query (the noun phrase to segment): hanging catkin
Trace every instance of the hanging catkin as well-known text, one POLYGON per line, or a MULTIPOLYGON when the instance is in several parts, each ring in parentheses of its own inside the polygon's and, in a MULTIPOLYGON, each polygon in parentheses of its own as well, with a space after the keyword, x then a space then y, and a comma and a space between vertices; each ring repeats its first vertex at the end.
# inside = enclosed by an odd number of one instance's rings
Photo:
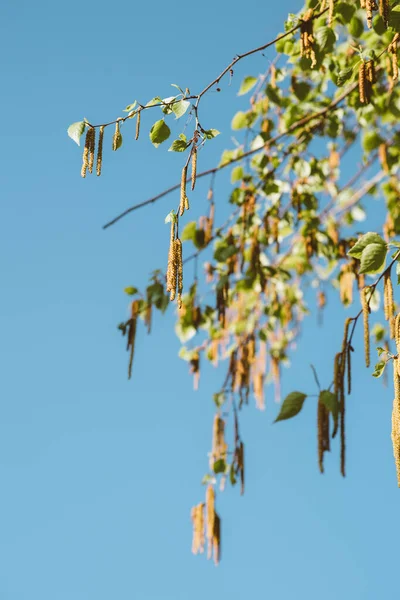
POLYGON ((389 167, 387 157, 387 147, 386 143, 383 143, 379 145, 378 152, 379 159, 381 166, 385 173, 389 174, 389 167))
POLYGON ((181 217, 184 213, 184 211, 189 209, 189 204, 186 192, 187 167, 187 165, 185 165, 182 170, 181 178, 180 197, 180 201, 179 214, 181 217))
POLYGON ((363 61, 362 60, 359 66, 358 80, 359 88, 359 98, 361 103, 363 104, 367 103, 366 84, 366 73, 365 62, 363 61))
POLYGON ((175 222, 173 218, 171 221, 170 239, 170 243, 168 256, 167 275, 167 282, 166 291, 170 293, 170 299, 172 302, 175 298, 176 292, 177 277, 176 268, 176 257, 175 234, 175 222))
POLYGON ((329 451, 330 449, 329 426, 329 412, 323 403, 319 398, 318 402, 317 413, 318 453, 318 459, 320 472, 324 474, 324 466, 323 462, 324 458, 324 452, 329 451))
POLYGON ((394 322, 394 338, 396 345, 396 350, 398 355, 400 355, 400 313, 395 317, 394 322))
POLYGON ((385 319, 389 322, 390 332, 390 336, 392 339, 395 337, 394 318, 394 313, 395 309, 394 300, 393 288, 390 269, 385 272, 384 279, 384 309, 385 319))
POLYGON ((316 56, 314 48, 313 23, 313 9, 311 8, 306 11, 301 21, 300 30, 300 36, 301 56, 311 59, 311 69, 316 65, 316 56))
POLYGON ((210 559, 212 555, 213 541, 214 534, 215 516, 215 491, 212 485, 208 485, 206 492, 206 526, 207 548, 207 558, 210 559))
POLYGON ((89 150, 88 167, 89 173, 91 173, 92 175, 93 170, 95 151, 95 128, 91 128, 91 133, 89 150))
POLYGON ((81 176, 84 178, 86 177, 86 173, 89 166, 89 156, 94 143, 94 127, 89 127, 86 132, 85 143, 82 160, 81 176))
POLYGON ((122 135, 120 131, 120 120, 122 119, 118 119, 115 124, 115 131, 113 136, 112 145, 112 150, 114 151, 118 150, 122 143, 122 135))
POLYGON ((399 367, 398 363, 399 359, 397 357, 393 359, 394 394, 392 418, 392 431, 391 435, 397 475, 398 485, 400 488, 400 379, 398 371, 399 367))
POLYGON ((383 20, 386 27, 388 26, 389 12, 390 9, 389 4, 389 0, 379 0, 379 13, 382 17, 383 20))
POLYGON ((365 63, 365 67, 366 79, 371 85, 375 83, 376 83, 376 76, 375 65, 374 60, 370 59, 365 63))
POLYGON ((217 565, 219 564, 221 556, 221 521, 219 515, 215 512, 214 519, 213 541, 213 552, 214 564, 217 565))
POLYGON ((195 146, 194 148, 193 146, 191 168, 192 166, 191 175, 191 188, 192 192, 195 189, 197 173, 197 150, 195 146))
POLYGON ((137 319, 139 312, 139 300, 134 300, 131 305, 131 318, 129 322, 128 334, 127 339, 127 349, 130 350, 130 355, 128 369, 128 379, 131 379, 132 370, 134 354, 137 323, 137 319))
POLYGON ((369 302, 371 290, 368 286, 360 291, 361 301, 363 314, 364 336, 364 341, 365 363, 368 369, 370 365, 370 344, 369 321, 369 313, 370 311, 369 306, 369 302), (369 292, 369 298, 367 301, 367 295, 369 292))
POLYGON ((366 8, 366 0, 360 0, 360 7, 364 9, 366 8))
POLYGON ((96 172, 97 176, 101 176, 102 162, 103 143, 104 133, 104 126, 101 126, 99 132, 99 136, 97 152, 96 168, 96 172))
POLYGON ((227 452, 228 447, 225 441, 225 422, 219 415, 215 415, 213 426, 212 445, 212 450, 210 458, 210 467, 212 471, 216 462, 220 460, 225 460, 227 452))
POLYGON ((328 20, 328 26, 332 26, 333 21, 334 7, 334 0, 329 0, 328 20))
POLYGON ((392 59, 392 64, 391 62, 392 70, 392 74, 391 76, 393 81, 396 81, 398 79, 399 71, 398 65, 397 46, 399 37, 399 33, 396 33, 389 47, 389 51, 391 55, 392 59))
POLYGON ((180 309, 182 306, 183 279, 183 271, 182 248, 182 243, 180 239, 176 238, 174 243, 175 247, 174 249, 175 257, 175 266, 177 282, 178 294, 178 308, 180 309))
POLYGON ((141 110, 138 110, 137 115, 136 125, 135 140, 139 140, 140 130, 141 114, 141 110))
POLYGON ((373 0, 366 0, 366 12, 367 22, 367 26, 370 30, 372 27, 372 18, 373 0))
POLYGON ((205 536, 204 532, 205 528, 204 515, 204 503, 200 503, 192 508, 191 515, 193 526, 193 535, 192 550, 193 554, 202 553, 204 552, 205 540, 205 536))

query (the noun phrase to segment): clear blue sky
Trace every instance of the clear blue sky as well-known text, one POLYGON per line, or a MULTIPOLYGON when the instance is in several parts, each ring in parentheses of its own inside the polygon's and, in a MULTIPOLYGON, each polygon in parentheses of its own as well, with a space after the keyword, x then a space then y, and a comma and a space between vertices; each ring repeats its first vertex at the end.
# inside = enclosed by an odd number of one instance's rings
MULTIPOLYGON (((247 492, 241 499, 236 490, 227 490, 217 501, 223 521, 223 560, 219 567, 191 554, 190 507, 202 499, 200 480, 206 469, 213 409, 211 396, 223 374, 202 377, 199 393, 194 393, 186 365, 177 358, 179 344, 173 332, 174 315, 157 319, 150 339, 140 330, 132 382, 126 380, 127 354, 116 326, 128 313, 124 286, 145 284, 150 269, 165 265, 168 232, 162 221, 177 200, 170 196, 104 232, 101 224, 132 203, 143 200, 179 179, 180 158, 153 148, 145 136, 138 144, 126 133, 123 149, 112 155, 107 146, 102 178, 79 178, 81 152, 66 136, 67 125, 85 116, 94 122, 115 118, 127 103, 171 94, 170 82, 196 91, 208 83, 235 54, 267 41, 278 31, 285 16, 301 7, 297 0, 283 0, 272 8, 258 0, 250 4, 204 0, 200 3, 127 3, 95 0, 63 2, 4 1, 0 9, 2 70, 1 219, 1 268, 0 540, 0 600, 195 600, 226 597, 231 599, 366 600, 394 597, 398 587, 399 491, 397 487, 390 440, 392 392, 359 368, 348 410, 348 478, 340 479, 337 448, 326 460, 326 475, 318 475, 315 433, 315 398, 308 401, 299 419, 271 426, 278 409, 269 393, 267 412, 260 414, 252 406, 243 415, 243 436, 247 444, 247 492)), ((340 343, 344 311, 334 309, 321 331, 311 317, 290 371, 285 372, 283 391, 315 391, 308 363, 314 362, 325 385, 330 382, 333 355, 340 343)), ((223 148, 231 145, 229 125, 233 111, 245 105, 235 94, 242 75, 262 73, 271 55, 250 59, 238 69, 234 85, 204 99, 202 121, 224 133, 201 156, 201 168, 213 167, 223 148)), ((216 204, 225 202, 228 189, 228 173, 217 181, 216 204)), ((204 204, 206 184, 202 183, 193 199, 195 215, 204 204)), ((152 114, 143 118, 149 129, 152 114)))

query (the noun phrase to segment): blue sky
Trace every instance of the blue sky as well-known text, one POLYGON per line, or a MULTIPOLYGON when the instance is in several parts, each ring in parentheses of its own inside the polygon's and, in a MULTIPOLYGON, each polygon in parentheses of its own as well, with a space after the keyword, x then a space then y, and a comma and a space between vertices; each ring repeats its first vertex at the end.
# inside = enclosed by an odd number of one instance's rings
MULTIPOLYGON (((140 331, 132 382, 126 380, 127 355, 116 325, 127 316, 126 285, 143 285, 151 268, 165 266, 168 233, 163 218, 177 203, 173 196, 134 214, 106 232, 100 226, 129 205, 153 195, 179 179, 180 158, 153 148, 144 134, 137 144, 127 129, 123 147, 118 153, 106 152, 102 178, 79 178, 81 152, 66 136, 67 125, 86 116, 92 123, 114 118, 135 98, 144 103, 155 95, 169 96, 172 82, 196 91, 213 79, 234 55, 272 39, 287 14, 301 8, 298 0, 283 0, 272 10, 266 3, 204 2, 173 5, 159 2, 131 4, 99 1, 56 3, 4 2, 0 8, 3 63, 1 173, 1 242, 2 256, 0 420, 0 598, 6 600, 107 600, 114 598, 141 600, 178 600, 228 597, 234 600, 272 598, 372 600, 391 597, 398 586, 399 491, 396 482, 390 438, 391 393, 362 368, 360 331, 356 338, 358 368, 348 408, 348 478, 340 479, 337 448, 326 460, 326 475, 318 475, 315 433, 315 399, 310 398, 296 421, 271 425, 278 409, 269 393, 267 411, 261 415, 252 406, 242 415, 242 431, 247 449, 247 490, 243 499, 232 489, 217 498, 223 526, 223 560, 219 567, 191 554, 190 507, 202 499, 201 478, 206 469, 213 411, 212 395, 223 377, 210 371, 194 394, 186 365, 177 358, 179 344, 173 332, 174 312, 156 320, 151 338, 140 331)), ((323 330, 311 316, 290 370, 284 373, 283 393, 298 389, 315 394, 309 363, 315 363, 324 385, 330 384, 332 359, 341 339, 344 314, 332 298, 323 330)), ((233 85, 203 99, 202 122, 223 132, 199 158, 201 169, 214 166, 222 150, 231 145, 229 126, 232 113, 246 104, 235 96, 242 76, 262 73, 273 53, 240 64, 233 85)), ((228 172, 217 181, 216 202, 224 204, 229 188, 228 172)), ((204 205, 207 183, 200 182, 192 203, 195 216, 204 205)), ((153 115, 145 116, 143 125, 150 127, 153 115)))

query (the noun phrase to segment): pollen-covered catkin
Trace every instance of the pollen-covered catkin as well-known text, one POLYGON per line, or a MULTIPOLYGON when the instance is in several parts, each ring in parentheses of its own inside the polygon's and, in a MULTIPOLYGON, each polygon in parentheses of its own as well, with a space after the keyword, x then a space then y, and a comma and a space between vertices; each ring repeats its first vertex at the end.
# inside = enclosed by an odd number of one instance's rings
POLYGON ((120 130, 120 119, 116 121, 115 126, 115 131, 113 137, 112 146, 112 150, 115 151, 121 146, 122 142, 122 136, 120 130))
POLYGON ((395 81, 398 79, 399 73, 398 63, 397 48, 398 43, 399 35, 400 34, 396 33, 389 47, 389 51, 391 55, 392 59, 392 80, 395 81))
POLYGON ((360 7, 364 9, 366 8, 366 0, 360 0, 360 7))
POLYGON ((186 193, 186 189, 187 169, 187 165, 185 165, 182 170, 181 179, 180 196, 180 200, 179 215, 181 216, 183 215, 185 210, 187 210, 188 206, 188 201, 186 193))
POLYGON ((219 564, 221 556, 221 521, 219 515, 215 512, 214 522, 213 541, 212 539, 213 547, 213 552, 214 564, 217 565, 219 564))
POLYGON ((191 165, 192 169, 191 174, 191 188, 192 192, 195 189, 197 173, 197 151, 196 147, 194 147, 192 153, 192 160, 191 165))
POLYGON ((140 132, 141 114, 141 110, 138 110, 137 115, 136 125, 135 140, 138 140, 139 138, 140 132))
POLYGON ((363 61, 362 60, 359 66, 358 80, 359 86, 359 98, 361 103, 364 104, 367 102, 366 91, 366 73, 365 62, 363 61))
POLYGON ((389 12, 390 9, 389 4, 389 0, 379 0, 379 13, 382 17, 383 20, 386 27, 388 26, 389 12))
POLYGON ((376 76, 375 65, 374 61, 371 59, 365 63, 366 78, 368 82, 372 85, 372 84, 376 83, 376 76))
POLYGON ((167 275, 167 280, 166 291, 170 293, 170 299, 172 302, 175 298, 176 292, 177 275, 176 270, 176 257, 175 234, 175 223, 173 219, 171 222, 170 239, 170 243, 168 256, 167 275))
POLYGON ((367 26, 370 30, 372 27, 372 19, 373 13, 372 15, 373 4, 373 0, 366 0, 366 12, 367 22, 367 26))
POLYGON ((193 535, 192 550, 193 554, 202 553, 204 552, 205 540, 205 536, 204 507, 204 503, 200 503, 192 508, 191 515, 193 526, 193 535))
POLYGON ((139 300, 134 300, 131 305, 131 318, 129 323, 128 336, 128 343, 127 341, 128 351, 130 348, 130 355, 128 369, 128 379, 131 379, 132 370, 134 354, 137 323, 137 319, 139 312, 139 300))
POLYGON ((379 159, 381 166, 385 173, 389 173, 389 167, 387 157, 387 147, 386 143, 381 143, 378 149, 378 153, 379 159))
POLYGON ((104 126, 101 126, 99 132, 99 136, 97 152, 96 168, 96 172, 97 176, 101 176, 102 162, 103 143, 104 133, 104 126))
POLYGON ((86 177, 86 173, 89 165, 89 156, 90 150, 92 146, 92 137, 94 132, 94 128, 90 127, 87 130, 85 139, 85 143, 82 160, 81 176, 84 178, 86 177))
POLYGON ((392 430, 391 434, 393 447, 394 456, 397 474, 398 484, 400 488, 400 379, 398 371, 399 366, 398 363, 399 362, 398 358, 393 358, 394 395, 392 418, 392 430))
POLYGON ((211 558, 212 554, 213 542, 215 519, 216 514, 215 511, 215 491, 213 485, 208 485, 206 491, 206 529, 207 547, 208 545, 207 554, 207 559, 211 558))
POLYGON ((398 313, 394 320, 394 338, 396 345, 396 350, 398 355, 400 355, 400 313, 398 313))
POLYGON ((333 21, 334 7, 334 0, 329 0, 328 20, 328 26, 332 26, 333 21))
POLYGON ((175 265, 177 282, 178 294, 178 308, 182 307, 183 278, 183 271, 182 248, 182 243, 180 239, 176 238, 174 243, 175 247, 174 251, 175 255, 175 265))
POLYGON ((92 175, 93 170, 95 151, 95 128, 91 128, 90 144, 89 148, 88 167, 89 173, 91 173, 92 175))
POLYGON ((363 313, 364 337, 364 341, 365 361, 366 367, 369 368, 370 364, 370 344, 369 321, 369 314, 370 310, 369 307, 369 303, 367 300, 367 294, 370 295, 370 288, 363 288, 360 293, 363 313))

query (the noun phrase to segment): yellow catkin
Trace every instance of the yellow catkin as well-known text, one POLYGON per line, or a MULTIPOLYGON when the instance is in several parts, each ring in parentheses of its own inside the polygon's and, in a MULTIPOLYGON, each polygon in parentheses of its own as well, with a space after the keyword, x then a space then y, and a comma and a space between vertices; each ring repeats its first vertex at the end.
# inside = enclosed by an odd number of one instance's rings
POLYGON ((370 30, 372 27, 372 19, 373 15, 372 11, 373 7, 373 0, 366 0, 366 10, 367 26, 370 30))
POLYGON ((137 114, 136 127, 135 140, 138 140, 139 138, 140 132, 141 114, 141 110, 138 110, 137 114))
POLYGON ((396 348, 397 354, 399 354, 400 356, 400 312, 396 317, 394 321, 394 339, 396 344, 396 348))
POLYGON ((325 426, 326 408, 324 404, 319 400, 317 410, 317 428, 318 450, 318 457, 319 469, 321 473, 324 473, 324 469, 323 460, 325 448, 325 426))
POLYGON ((192 160, 191 165, 192 169, 191 174, 191 188, 192 192, 195 189, 197 173, 197 150, 194 146, 192 153, 192 160))
POLYGON ((387 147, 386 143, 381 143, 378 149, 378 153, 381 166, 385 173, 389 173, 389 167, 387 159, 387 147))
POLYGON ((139 312, 139 301, 137 300, 132 302, 131 307, 131 318, 129 323, 128 334, 128 343, 127 345, 130 350, 130 355, 128 369, 128 379, 131 379, 133 362, 134 357, 135 343, 137 323, 137 319, 139 312))
POLYGON ((102 164, 103 143, 104 133, 104 126, 101 126, 99 132, 99 136, 97 152, 96 168, 96 172, 97 176, 101 176, 102 164))
POLYGON ((115 125, 115 131, 113 137, 112 146, 112 150, 115 151, 119 148, 122 142, 122 136, 120 132, 120 124, 118 119, 115 125))
POLYGON ((369 321, 369 303, 367 300, 367 295, 370 291, 370 288, 363 288, 360 293, 363 313, 364 337, 364 341, 365 361, 366 367, 369 368, 370 364, 370 344, 369 321))
POLYGON ((397 48, 398 43, 399 35, 397 32, 394 37, 392 42, 389 47, 389 51, 391 55, 392 60, 391 64, 392 68, 392 80, 395 81, 398 79, 399 73, 398 63, 397 48))
POLYGON ((361 103, 363 104, 367 102, 366 95, 366 88, 365 84, 366 78, 366 72, 365 63, 366 62, 362 61, 359 66, 358 82, 359 84, 359 98, 361 103))
POLYGON ((182 243, 180 239, 176 238, 174 243, 175 249, 174 248, 175 258, 175 267, 177 280, 178 296, 178 308, 182 308, 182 301, 181 297, 183 289, 183 271, 182 248, 182 243))
POLYGON ((391 324, 394 314, 394 296, 390 270, 385 272, 384 279, 384 309, 385 319, 391 324))
POLYGON ((213 485, 208 485, 206 492, 206 530, 207 546, 208 546, 207 553, 207 558, 211 558, 212 554, 214 532, 215 520, 216 513, 215 512, 215 491, 213 485))
POLYGON ((88 167, 89 173, 91 173, 92 175, 94 162, 95 152, 95 128, 91 128, 90 144, 89 148, 88 167))
POLYGON ((221 557, 221 522, 220 518, 216 512, 215 514, 214 523, 214 527, 212 543, 213 547, 213 556, 215 565, 219 564, 221 557))
POLYGON ((366 0, 360 0, 360 7, 364 9, 366 8, 366 0))
POLYGON ((183 215, 185 210, 189 209, 188 202, 186 191, 187 168, 186 164, 182 170, 181 179, 180 196, 180 200, 179 215, 181 216, 183 215))
POLYGON ((334 0, 329 0, 328 20, 328 26, 332 26, 333 21, 334 7, 334 0))
POLYGON ((276 68, 274 64, 272 64, 270 70, 270 84, 273 89, 276 89, 277 86, 276 81, 276 68))
POLYGON ((166 288, 167 292, 170 292, 170 300, 175 300, 177 279, 176 264, 176 257, 175 234, 175 225, 174 221, 171 221, 170 242, 168 257, 167 274, 167 284, 166 288))
POLYGON ((85 143, 82 160, 81 176, 84 178, 86 177, 86 173, 89 165, 89 156, 90 150, 92 146, 92 138, 94 130, 91 126, 87 130, 85 139, 85 143))
POLYGON ((388 26, 389 10, 390 9, 388 0, 379 0, 379 13, 382 17, 383 20, 386 27, 388 26))
POLYGON ((228 448, 228 447, 225 441, 225 422, 219 415, 215 415, 213 426, 212 446, 212 450, 210 458, 210 468, 213 470, 215 462, 221 459, 225 460, 228 448))
POLYGON ((351 394, 352 385, 352 381, 351 360, 351 350, 350 346, 348 346, 347 351, 347 390, 348 394, 351 394))
POLYGON ((391 435, 393 447, 393 452, 395 461, 398 485, 400 488, 400 379, 398 371, 399 367, 399 362, 398 358, 393 358, 394 395, 392 418, 392 430, 391 435))
POLYGON ((204 503, 200 503, 192 508, 191 515, 193 526, 193 535, 192 550, 193 554, 203 553, 205 545, 205 536, 204 532, 205 528, 204 513, 204 503))
MULTIPOLYGON (((341 369, 341 361, 342 353, 340 352, 335 355, 334 364, 334 375, 333 379, 334 383, 334 392, 337 397, 338 401, 339 401, 340 392, 342 380, 341 369)), ((336 437, 338 422, 332 434, 332 437, 336 437)))
POLYGON ((365 68, 366 78, 369 83, 372 84, 376 83, 376 76, 375 65, 373 60, 368 60, 365 64, 365 68))

